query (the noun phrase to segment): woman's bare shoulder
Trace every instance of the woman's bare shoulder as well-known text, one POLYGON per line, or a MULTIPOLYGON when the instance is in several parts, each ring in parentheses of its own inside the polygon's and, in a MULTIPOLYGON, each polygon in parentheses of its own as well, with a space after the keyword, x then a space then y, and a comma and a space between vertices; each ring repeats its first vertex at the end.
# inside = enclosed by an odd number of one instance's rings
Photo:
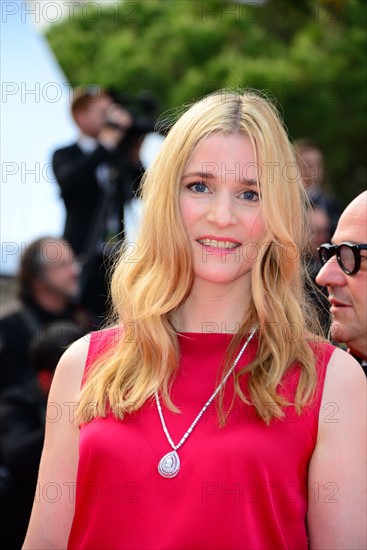
POLYGON ((366 379, 362 368, 355 358, 345 351, 337 347, 336 347, 331 356, 328 364, 325 385, 325 391, 335 392, 337 389, 349 399, 350 399, 350 394, 348 394, 348 387, 351 386, 361 389, 365 388, 366 379))
POLYGON ((88 334, 77 340, 66 349, 60 360, 56 369, 50 393, 49 400, 62 395, 66 397, 74 396, 79 393, 81 386, 84 372, 89 350, 90 342, 92 334, 88 334))
POLYGON ((66 392, 74 394, 79 393, 81 387, 88 356, 91 352, 90 361, 93 361, 100 354, 107 350, 108 347, 115 344, 122 336, 123 332, 120 327, 116 326, 110 328, 96 331, 88 334, 73 343, 64 353, 60 360, 55 373, 53 388, 57 391, 58 397, 60 392, 66 392), (91 341, 93 344, 93 350, 91 347, 91 341))

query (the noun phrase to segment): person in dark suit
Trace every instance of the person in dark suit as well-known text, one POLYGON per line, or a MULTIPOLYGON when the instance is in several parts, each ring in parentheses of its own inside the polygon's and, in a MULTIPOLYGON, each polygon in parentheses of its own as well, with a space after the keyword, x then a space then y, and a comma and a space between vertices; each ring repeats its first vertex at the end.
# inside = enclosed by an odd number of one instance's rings
POLYGON ((324 187, 325 180, 324 175, 325 175, 324 158, 322 151, 313 141, 307 138, 301 138, 295 142, 295 147, 297 155, 298 167, 307 193, 313 205, 317 208, 324 210, 329 218, 330 222, 329 232, 331 236, 335 230, 340 216, 342 212, 342 208, 337 199, 329 195, 324 187))
POLYGON ((69 243, 62 239, 46 236, 38 239, 28 244, 22 255, 17 276, 18 287, 17 292, 18 302, 16 307, 0 318, 0 390, 31 380, 34 374, 29 361, 28 352, 30 343, 35 336, 40 335, 49 324, 59 321, 72 321, 86 330, 91 330, 95 327, 97 322, 92 314, 79 303, 80 281, 80 266, 69 243))
MULTIPOLYGON (((47 398, 56 366, 62 354, 69 345, 86 333, 86 329, 71 321, 64 320, 51 323, 41 333, 34 336, 28 348, 28 359, 34 374, 33 378, 22 383, 5 389, 0 396, 1 407, 0 436, 0 458, 2 465, 4 478, 0 494, 0 515, 2 519, 2 546, 8 550, 18 550, 22 546, 32 507, 36 486, 39 464, 43 445, 46 417, 58 421, 58 405, 54 404, 46 407, 47 398)), ((42 489, 38 488, 41 496, 42 489)), ((44 491, 43 496, 47 496, 44 491)))
POLYGON ((52 162, 54 171, 66 209, 66 221, 63 235, 70 243, 83 266, 81 298, 83 305, 94 312, 102 320, 105 311, 107 294, 105 282, 110 250, 117 242, 123 231, 123 206, 133 199, 143 170, 140 162, 133 166, 129 159, 129 152, 122 148, 133 125, 133 117, 129 111, 116 103, 106 92, 93 93, 88 89, 76 90, 71 107, 73 117, 80 131, 77 142, 54 152, 52 162))

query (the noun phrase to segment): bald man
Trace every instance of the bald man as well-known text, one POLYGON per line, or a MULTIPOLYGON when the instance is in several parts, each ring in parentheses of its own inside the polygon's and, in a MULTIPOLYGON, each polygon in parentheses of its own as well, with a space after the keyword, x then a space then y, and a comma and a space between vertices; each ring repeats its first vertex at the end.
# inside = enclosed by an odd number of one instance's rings
POLYGON ((367 214, 367 191, 364 191, 349 204, 341 216, 332 239, 332 244, 325 243, 319 248, 320 260, 323 265, 315 281, 320 285, 327 287, 329 301, 331 305, 330 310, 332 317, 331 334, 333 339, 347 345, 351 353, 365 365, 367 365, 367 214))

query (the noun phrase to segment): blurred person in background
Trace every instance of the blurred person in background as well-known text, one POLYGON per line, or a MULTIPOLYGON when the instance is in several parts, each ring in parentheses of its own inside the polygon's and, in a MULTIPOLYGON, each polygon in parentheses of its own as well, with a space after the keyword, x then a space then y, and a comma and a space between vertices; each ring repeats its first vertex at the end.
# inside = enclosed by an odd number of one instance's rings
POLYGON ((306 264, 309 278, 306 282, 307 293, 318 311, 319 320, 325 337, 327 337, 329 332, 331 316, 329 310, 329 303, 327 297, 327 292, 325 287, 320 287, 316 282, 316 277, 320 269, 321 265, 318 252, 318 248, 326 241, 330 239, 330 219, 326 210, 311 203, 308 212, 308 219, 310 231, 309 246, 308 245, 306 264))
POLYGON ((331 236, 335 229, 341 213, 341 208, 338 202, 327 193, 324 188, 324 178, 325 174, 324 157, 321 150, 312 140, 305 138, 301 138, 295 142, 296 157, 302 180, 308 195, 314 205, 319 208, 324 210, 327 214, 330 220, 330 225, 329 232, 331 236))
POLYGON ((335 232, 330 243, 326 242, 319 247, 320 262, 322 266, 316 280, 318 284, 327 288, 332 319, 331 330, 331 335, 334 340, 347 345, 351 354, 359 360, 367 375, 367 191, 364 191, 353 200, 342 213, 335 232))
POLYGON ((79 136, 77 142, 55 151, 53 157, 53 168, 66 209, 66 220, 64 236, 70 243, 83 267, 81 282, 81 302, 96 314, 102 323, 106 311, 108 294, 107 275, 109 267, 109 258, 124 232, 124 207, 128 206, 137 191, 143 171, 143 167, 139 159, 139 153, 142 137, 141 133, 135 138, 134 131, 136 127, 134 118, 130 111, 117 102, 110 93, 90 87, 76 89, 71 106, 72 116, 79 130, 79 136))
POLYGON ((0 390, 12 385, 19 384, 33 377, 33 373, 28 358, 28 351, 29 345, 34 336, 42 331, 50 323, 61 320, 73 321, 87 329, 91 329, 95 323, 92 315, 78 303, 80 284, 80 266, 75 257, 73 250, 65 240, 51 237, 43 237, 29 244, 22 255, 18 275, 18 292, 19 304, 16 310, 0 318, 0 390))
MULTIPOLYGON (((50 324, 42 332, 34 337, 29 347, 28 359, 35 377, 25 383, 10 387, 3 391, 1 396, 0 453, 2 465, 3 485, 0 491, 0 515, 2 523, 1 536, 2 547, 8 550, 19 550, 23 542, 32 507, 36 486, 39 463, 43 446, 47 399, 56 366, 63 352, 74 341, 82 337, 87 331, 71 321, 59 321, 50 324)), ((47 414, 56 422, 58 418, 58 409, 57 404, 50 406, 47 414)))
POLYGON ((341 211, 338 202, 331 197, 324 189, 325 170, 323 153, 319 147, 311 140, 307 138, 301 138, 295 142, 296 159, 302 180, 311 203, 309 211, 309 223, 311 231, 307 270, 311 280, 307 284, 308 292, 318 311, 320 321, 324 334, 327 335, 330 327, 330 317, 326 295, 326 288, 317 286, 316 277, 321 266, 319 260, 317 249, 323 242, 329 241, 338 221, 341 211))

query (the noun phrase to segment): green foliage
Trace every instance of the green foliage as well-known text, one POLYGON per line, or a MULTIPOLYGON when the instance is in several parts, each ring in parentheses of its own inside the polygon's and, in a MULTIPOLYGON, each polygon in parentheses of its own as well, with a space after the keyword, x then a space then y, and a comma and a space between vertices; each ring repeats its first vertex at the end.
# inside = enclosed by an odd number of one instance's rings
POLYGON ((75 10, 75 16, 48 30, 48 39, 65 73, 71 82, 77 84, 97 83, 103 86, 113 86, 120 91, 134 94, 149 88, 159 99, 163 111, 197 99, 207 93, 224 87, 238 89, 248 86, 265 90, 279 102, 291 137, 295 139, 304 136, 312 138, 325 152, 328 177, 331 187, 342 203, 346 203, 365 187, 366 169, 364 150, 366 139, 367 77, 366 62, 366 0, 300 0, 296 3, 289 0, 270 0, 263 5, 226 1, 141 0, 129 2, 107 4, 99 11, 75 10))

